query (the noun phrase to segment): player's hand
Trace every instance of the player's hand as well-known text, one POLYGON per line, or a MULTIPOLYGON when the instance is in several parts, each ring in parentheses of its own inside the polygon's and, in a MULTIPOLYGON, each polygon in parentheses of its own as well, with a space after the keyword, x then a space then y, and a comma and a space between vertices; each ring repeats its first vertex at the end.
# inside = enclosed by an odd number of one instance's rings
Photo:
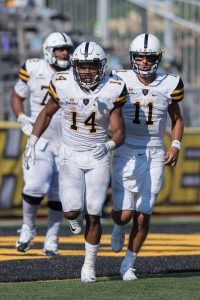
POLYGON ((95 158, 99 160, 103 158, 108 152, 113 150, 114 149, 116 145, 114 141, 112 140, 109 141, 101 144, 99 143, 92 145, 91 147, 93 150, 93 154, 95 158))
POLYGON ((24 114, 25 113, 20 113, 17 120, 20 125, 21 129, 25 135, 30 136, 32 132, 33 127, 31 123, 32 122, 31 118, 24 114))
POLYGON ((35 163, 36 156, 35 151, 35 145, 38 139, 38 137, 31 135, 28 140, 27 143, 23 157, 23 162, 24 168, 28 170, 30 169, 30 165, 34 165, 35 163))
POLYGON ((165 161, 164 165, 170 166, 173 167, 176 165, 178 158, 179 153, 180 151, 179 149, 175 147, 171 147, 167 152, 165 157, 165 161))
POLYGON ((99 143, 92 145, 93 153, 94 157, 99 160, 100 159, 104 157, 108 152, 108 150, 106 146, 106 143, 101 144, 99 143))

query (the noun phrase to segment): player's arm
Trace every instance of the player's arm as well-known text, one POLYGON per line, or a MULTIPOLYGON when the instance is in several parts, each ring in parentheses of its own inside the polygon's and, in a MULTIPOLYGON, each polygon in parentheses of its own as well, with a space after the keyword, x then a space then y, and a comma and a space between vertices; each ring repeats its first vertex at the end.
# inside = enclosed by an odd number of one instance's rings
POLYGON ((19 79, 15 85, 11 95, 11 100, 10 102, 13 113, 16 115, 17 119, 22 131, 29 137, 32 131, 32 122, 31 118, 24 113, 24 105, 23 103, 27 96, 29 92, 28 81, 30 77, 26 69, 26 62, 19 70, 19 79))
POLYGON ((60 106, 51 98, 50 98, 45 106, 41 111, 39 114, 33 127, 32 135, 33 135, 39 138, 47 128, 53 116, 60 108, 60 106))
POLYGON ((33 129, 32 133, 27 142, 26 148, 24 154, 24 158, 23 163, 25 168, 28 169, 30 168, 30 164, 35 164, 35 156, 36 158, 35 151, 35 146, 38 140, 43 133, 47 128, 53 116, 58 110, 60 108, 59 105, 50 98, 46 105, 39 114, 33 127, 33 129))
POLYGON ((104 157, 108 152, 110 152, 121 145, 124 141, 125 137, 125 127, 123 115, 121 110, 121 106, 117 107, 111 111, 110 120, 110 126, 112 133, 112 139, 111 139, 105 143, 100 144, 100 143, 95 144, 92 146, 93 152, 94 157, 99 160, 100 159, 104 157))
POLYGON ((124 85, 120 95, 115 99, 114 103, 114 107, 110 115, 110 125, 112 133, 112 140, 115 144, 115 148, 118 147, 123 144, 125 137, 125 127, 124 120, 122 112, 122 106, 126 103, 128 94, 127 88, 125 84, 124 85))
POLYGON ((54 86, 52 81, 51 80, 49 87, 49 92, 50 98, 46 105, 39 114, 34 125, 32 133, 29 139, 28 139, 24 155, 24 167, 27 169, 31 168, 30 167, 30 163, 33 164, 35 163, 35 146, 38 140, 42 134, 47 128, 53 116, 59 109, 60 108, 59 103, 59 97, 56 91, 56 87, 54 86))
POLYGON ((125 127, 124 120, 121 107, 119 107, 115 109, 111 112, 110 119, 110 126, 112 133, 112 141, 114 141, 115 145, 115 147, 118 147, 123 144, 125 137, 125 127))
POLYGON ((21 128, 21 129, 25 135, 30 136, 33 127, 31 118, 24 113, 24 106, 23 102, 25 99, 25 98, 17 94, 17 93, 14 88, 11 97, 11 106, 12 110, 16 116, 17 118, 17 120, 21 128))
POLYGON ((24 113, 24 107, 23 102, 27 96, 29 92, 28 82, 30 78, 30 76, 27 70, 26 62, 19 68, 18 79, 18 80, 16 84, 11 95, 11 107, 14 113, 17 117, 21 114, 24 113))
POLYGON ((24 108, 23 101, 26 99, 20 96, 16 93, 15 89, 13 89, 11 96, 11 106, 12 110, 16 116, 17 117, 18 117, 20 113, 24 113, 24 108))
POLYGON ((105 143, 101 144, 98 143, 92 146, 93 150, 94 157, 97 159, 101 159, 106 153, 111 151, 118 147, 124 142, 125 136, 125 128, 124 121, 121 109, 122 107, 126 102, 128 93, 127 90, 126 85, 124 85, 121 93, 115 100, 113 104, 113 108, 110 113, 110 125, 112 133, 112 139, 105 143))
POLYGON ((32 135, 38 138, 42 135, 42 134, 47 128, 53 116, 59 109, 60 108, 59 103, 60 100, 55 87, 52 80, 49 85, 49 94, 50 98, 45 106, 41 111, 38 116, 34 125, 32 135))
POLYGON ((184 124, 180 108, 178 102, 172 102, 172 103, 168 108, 168 113, 170 117, 172 126, 172 134, 171 132, 172 138, 172 143, 171 148, 167 151, 165 165, 168 165, 173 167, 176 165, 178 158, 178 154, 179 156, 181 142, 184 130, 184 124))

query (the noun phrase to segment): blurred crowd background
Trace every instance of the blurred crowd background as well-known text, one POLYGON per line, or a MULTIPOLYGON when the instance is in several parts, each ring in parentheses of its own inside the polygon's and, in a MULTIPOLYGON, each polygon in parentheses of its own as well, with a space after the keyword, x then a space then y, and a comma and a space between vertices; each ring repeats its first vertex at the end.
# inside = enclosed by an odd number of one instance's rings
MULTIPOLYGON (((62 31, 70 35, 76 46, 83 41, 97 41, 104 48, 108 55, 108 72, 112 69, 130 68, 129 51, 129 44, 137 35, 146 32, 154 33, 163 43, 165 51, 160 68, 166 72, 180 74, 185 84, 185 97, 181 105, 185 123, 186 129, 182 145, 182 150, 179 164, 174 170, 166 169, 164 184, 154 212, 200 212, 200 80, 200 61, 198 56, 200 52, 200 0, 194 0, 10 0, 4 1, 0 0, 0 131, 0 211, 0 215, 19 215, 21 211, 21 193, 22 187, 21 158, 26 140, 15 123, 16 119, 10 109, 10 95, 18 76, 18 70, 27 58, 38 58, 43 57, 42 50, 43 41, 49 33, 56 31, 62 31)), ((170 135, 166 135, 165 140, 166 145, 170 145, 171 141, 170 135)), ((28 110, 28 101, 25 102, 28 110)))

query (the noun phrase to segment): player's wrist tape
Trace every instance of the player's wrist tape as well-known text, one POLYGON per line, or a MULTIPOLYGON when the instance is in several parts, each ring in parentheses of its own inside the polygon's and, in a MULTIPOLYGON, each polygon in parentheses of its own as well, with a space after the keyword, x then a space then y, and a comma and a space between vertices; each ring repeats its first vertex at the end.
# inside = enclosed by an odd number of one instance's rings
POLYGON ((38 139, 38 137, 32 134, 31 134, 29 138, 27 143, 29 146, 33 146, 37 143, 38 139))
POLYGON ((111 141, 106 142, 107 149, 112 150, 114 150, 116 148, 116 144, 113 140, 109 140, 111 141))
POLYGON ((171 146, 171 147, 175 147, 180 150, 181 150, 181 144, 179 140, 173 140, 171 146))

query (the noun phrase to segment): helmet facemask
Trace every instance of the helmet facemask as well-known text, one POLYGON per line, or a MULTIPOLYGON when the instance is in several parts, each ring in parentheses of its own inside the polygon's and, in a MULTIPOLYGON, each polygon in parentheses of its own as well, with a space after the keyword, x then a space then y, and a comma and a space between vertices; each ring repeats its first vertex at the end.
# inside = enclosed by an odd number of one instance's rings
POLYGON ((50 47, 46 50, 51 53, 51 61, 50 65, 54 66, 58 69, 62 70, 66 70, 70 68, 71 66, 71 55, 73 51, 73 48, 71 47, 65 46, 62 46, 58 47, 54 47, 56 48, 50 47), (68 53, 68 58, 64 60, 60 59, 58 59, 55 55, 54 51, 57 49, 61 49, 59 48, 66 48, 68 53))
POLYGON ((100 60, 101 59, 87 60, 77 60, 75 59, 72 64, 73 68, 74 77, 80 86, 86 89, 91 89, 98 85, 99 81, 100 82, 104 75, 105 71, 106 59, 100 60), (90 71, 84 72, 84 68, 85 70, 90 69, 90 71), (91 70, 93 69, 94 71, 91 70))
POLYGON ((162 57, 162 53, 140 52, 132 52, 131 50, 130 54, 130 58, 132 66, 134 72, 138 73, 141 77, 148 77, 156 72, 157 70, 162 57), (150 58, 151 65, 149 70, 142 70, 140 69, 140 65, 137 60, 137 58, 143 57, 146 56, 150 58))
POLYGON ((82 43, 74 50, 72 58, 72 63, 74 78, 76 80, 80 87, 88 90, 90 89, 94 89, 99 83, 105 74, 106 64, 107 61, 105 53, 103 49, 95 42, 90 41, 92 42, 84 42, 82 43))

